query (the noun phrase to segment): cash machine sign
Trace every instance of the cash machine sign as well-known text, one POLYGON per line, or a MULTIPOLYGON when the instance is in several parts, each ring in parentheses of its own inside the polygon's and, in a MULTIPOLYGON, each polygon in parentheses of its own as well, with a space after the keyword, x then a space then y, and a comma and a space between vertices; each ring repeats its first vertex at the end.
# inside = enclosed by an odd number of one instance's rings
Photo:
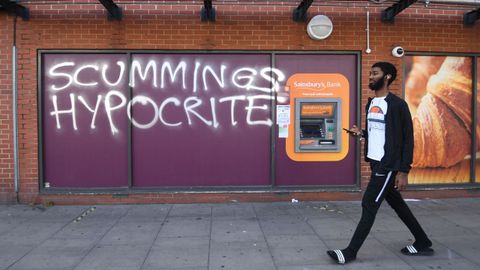
POLYGON ((334 111, 334 104, 309 104, 307 105, 302 105, 301 112, 301 116, 317 116, 328 117, 333 115, 334 111))

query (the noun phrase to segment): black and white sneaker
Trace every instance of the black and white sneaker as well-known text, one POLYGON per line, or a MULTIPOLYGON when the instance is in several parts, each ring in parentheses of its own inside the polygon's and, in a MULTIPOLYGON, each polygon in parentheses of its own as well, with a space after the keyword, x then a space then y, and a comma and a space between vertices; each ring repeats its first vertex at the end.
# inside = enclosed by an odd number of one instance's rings
POLYGON ((411 245, 409 245, 401 249, 401 253, 405 255, 412 256, 431 256, 434 254, 434 250, 430 247, 428 247, 420 249, 415 248, 415 246, 411 245))
POLYGON ((344 264, 349 262, 355 259, 355 256, 352 256, 343 250, 340 250, 337 249, 333 250, 328 250, 327 253, 333 260, 339 264, 344 264))

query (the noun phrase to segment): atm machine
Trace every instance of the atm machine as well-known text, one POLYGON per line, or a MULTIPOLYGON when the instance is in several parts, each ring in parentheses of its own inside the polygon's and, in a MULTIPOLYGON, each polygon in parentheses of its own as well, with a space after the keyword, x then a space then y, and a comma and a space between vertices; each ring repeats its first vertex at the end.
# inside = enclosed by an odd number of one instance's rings
POLYGON ((304 152, 341 152, 341 123, 342 119, 341 114, 341 98, 295 98, 295 152, 299 153, 304 152))

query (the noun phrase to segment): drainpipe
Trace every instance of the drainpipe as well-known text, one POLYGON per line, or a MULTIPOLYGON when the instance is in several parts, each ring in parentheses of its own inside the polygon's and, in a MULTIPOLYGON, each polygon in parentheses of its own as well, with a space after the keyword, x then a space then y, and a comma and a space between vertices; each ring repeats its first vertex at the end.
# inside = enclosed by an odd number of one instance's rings
POLYGON ((365 51, 365 53, 370 54, 372 51, 370 47, 370 13, 368 9, 367 8, 366 19, 366 35, 367 47, 365 51))
POLYGON ((16 37, 16 31, 17 17, 15 14, 13 24, 13 35, 12 58, 12 104, 13 126, 13 152, 14 158, 13 156, 14 162, 14 185, 16 197, 16 202, 18 203, 20 202, 19 197, 19 170, 18 147, 18 132, 17 125, 18 127, 17 108, 17 60, 16 37))

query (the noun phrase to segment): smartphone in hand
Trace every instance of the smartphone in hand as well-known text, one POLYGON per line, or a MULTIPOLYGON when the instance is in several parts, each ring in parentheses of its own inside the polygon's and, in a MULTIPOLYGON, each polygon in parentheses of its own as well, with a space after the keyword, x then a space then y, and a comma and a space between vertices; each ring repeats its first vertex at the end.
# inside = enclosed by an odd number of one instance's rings
POLYGON ((354 132, 348 129, 344 128, 342 129, 347 132, 347 133, 352 135, 356 136, 358 135, 354 132))

